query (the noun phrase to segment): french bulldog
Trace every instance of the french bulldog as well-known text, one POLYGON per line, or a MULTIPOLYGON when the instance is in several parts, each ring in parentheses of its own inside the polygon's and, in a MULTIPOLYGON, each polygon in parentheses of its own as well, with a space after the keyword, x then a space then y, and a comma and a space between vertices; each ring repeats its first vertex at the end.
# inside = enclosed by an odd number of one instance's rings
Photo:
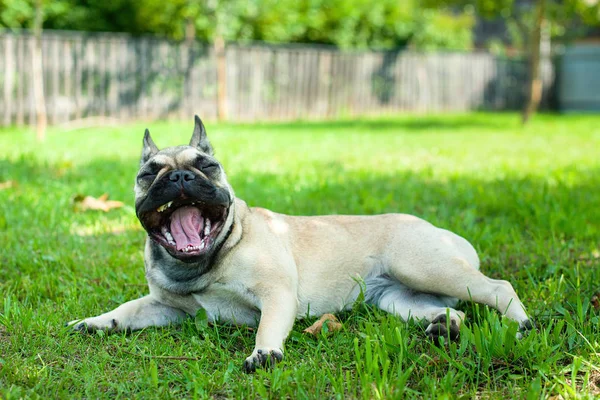
POLYGON ((426 324, 426 334, 435 339, 440 336, 455 339, 465 315, 454 308, 459 300, 471 300, 497 309, 503 315, 518 322, 523 331, 532 327, 523 305, 509 282, 489 278, 480 272, 478 255, 470 243, 458 235, 411 215, 393 214, 362 216, 329 215, 325 216, 291 216, 256 207, 250 207, 235 195, 222 166, 216 158, 201 120, 197 116, 190 144, 158 150, 147 129, 144 136, 140 168, 135 181, 135 206, 137 216, 147 234, 144 256, 149 295, 127 302, 106 314, 70 322, 74 329, 82 332, 137 330, 152 326, 176 324, 204 309, 209 320, 257 327, 255 348, 242 364, 246 373, 282 360, 285 341, 297 318, 338 312, 350 308, 362 290, 365 301, 405 320, 414 319, 426 324))

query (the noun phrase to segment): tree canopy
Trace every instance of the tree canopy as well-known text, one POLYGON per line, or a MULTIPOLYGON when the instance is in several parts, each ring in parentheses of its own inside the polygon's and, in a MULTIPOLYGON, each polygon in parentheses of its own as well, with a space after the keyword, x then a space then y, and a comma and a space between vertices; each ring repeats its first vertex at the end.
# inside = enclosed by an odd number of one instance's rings
MULTIPOLYGON (((527 36, 534 22, 535 10, 538 0, 424 0, 423 6, 438 10, 450 9, 459 12, 471 12, 485 19, 501 19, 505 21, 513 44, 519 47, 523 46, 527 40, 527 36)), ((549 32, 554 40, 563 41, 568 41, 584 34, 588 26, 600 26, 600 0, 545 0, 545 9, 543 17, 548 23, 549 32)))
MULTIPOLYGON (((178 40, 185 38, 186 22, 192 21, 197 39, 210 41, 215 37, 217 26, 221 26, 221 34, 227 41, 263 41, 275 43, 297 42, 331 44, 343 48, 370 48, 385 49, 409 46, 422 49, 469 49, 472 45, 471 31, 475 19, 469 10, 437 10, 421 7, 419 0, 382 0, 375 2, 368 0, 211 0, 200 1, 180 0, 52 0, 44 0, 44 29, 126 32, 136 35, 143 34, 154 34, 178 40)), ((0 26, 11 28, 31 28, 34 11, 33 0, 0 0, 0 26)))
MULTIPOLYGON (((220 27, 218 34, 228 41, 264 41, 274 43, 296 42, 329 44, 344 48, 363 48, 386 49, 404 47, 429 50, 442 49, 469 49, 473 46, 472 30, 476 17, 504 19, 511 34, 513 43, 519 47, 526 40, 525 33, 533 18, 534 0, 382 0, 375 2, 367 0, 112 0, 44 0, 44 29, 126 32, 136 35, 153 34, 177 40, 183 39, 190 23, 198 40, 212 41, 220 27)), ((581 34, 583 25, 600 25, 600 6, 598 0, 548 0, 546 14, 553 38, 569 38, 581 34)), ((0 0, 0 28, 32 28, 34 16, 34 0, 0 0)))

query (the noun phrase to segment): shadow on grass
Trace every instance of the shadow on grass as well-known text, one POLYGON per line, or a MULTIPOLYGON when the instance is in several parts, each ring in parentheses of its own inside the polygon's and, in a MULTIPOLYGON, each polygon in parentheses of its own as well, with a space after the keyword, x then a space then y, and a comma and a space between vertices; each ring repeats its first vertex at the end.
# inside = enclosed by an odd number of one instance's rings
MULTIPOLYGON (((407 171, 390 172, 386 174, 344 169, 341 165, 328 163, 323 166, 320 177, 307 185, 298 186, 297 173, 283 174, 244 172, 228 177, 236 193, 253 206, 261 206, 292 215, 343 214, 370 214, 392 212, 412 213, 449 224, 465 225, 466 221, 456 221, 466 210, 474 210, 478 220, 500 218, 505 222, 529 232, 543 231, 588 237, 586 227, 600 227, 600 208, 594 206, 600 203, 600 169, 574 170, 579 182, 568 185, 558 181, 550 185, 544 178, 509 178, 487 181, 466 177, 453 177, 442 182, 407 171)), ((82 191, 91 194, 102 194, 102 188, 108 188, 110 193, 117 193, 119 199, 133 205, 133 184, 138 163, 111 159, 96 159, 87 164, 80 166, 40 163, 27 156, 16 161, 0 160, 0 181, 15 180, 18 187, 1 191, 5 196, 15 189, 18 193, 28 190, 39 191, 44 197, 59 193, 82 191)), ((23 204, 25 210, 29 205, 23 204)))
MULTIPOLYGON (((549 185, 544 178, 531 178, 484 181, 468 177, 455 177, 445 181, 437 181, 406 171, 378 174, 345 170, 338 166, 323 170, 319 178, 299 186, 295 175, 289 174, 259 174, 254 172, 242 173, 228 177, 237 194, 250 205, 264 207, 274 211, 294 215, 407 213, 419 216, 441 227, 457 232, 472 241, 476 247, 502 259, 506 268, 513 269, 532 258, 531 250, 542 258, 544 250, 552 254, 554 246, 574 241, 580 246, 592 248, 600 233, 600 182, 600 169, 577 171, 578 183, 567 185, 560 182, 549 185), (508 253, 521 253, 511 261, 508 253), (526 242, 530 245, 525 247, 520 246, 526 242)), ((136 169, 135 163, 98 159, 77 168, 54 166, 39 164, 26 157, 14 162, 0 160, 0 181, 15 179, 18 183, 17 187, 0 191, 0 200, 11 207, 3 207, 0 217, 4 222, 0 232, 12 230, 12 235, 25 238, 33 234, 32 229, 67 232, 74 217, 68 206, 72 195, 82 193, 98 196, 106 192, 114 199, 124 201, 128 206, 133 207, 133 179, 136 169)), ((46 243, 48 247, 39 251, 53 251, 61 246, 59 239, 50 237, 46 243)), ((116 210, 108 214, 97 214, 109 219, 119 217, 123 211, 116 210)), ((89 237, 85 241, 97 241, 98 237, 89 237)))

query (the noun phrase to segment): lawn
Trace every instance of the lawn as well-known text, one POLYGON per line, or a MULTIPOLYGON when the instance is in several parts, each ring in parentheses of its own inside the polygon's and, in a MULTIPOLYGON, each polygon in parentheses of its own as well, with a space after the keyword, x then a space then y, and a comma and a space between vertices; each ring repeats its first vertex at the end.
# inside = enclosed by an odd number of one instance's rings
POLYGON ((274 369, 246 376, 240 366, 253 349, 255 332, 247 328, 210 325, 199 315, 179 327, 111 335, 78 335, 63 326, 66 321, 96 315, 146 293, 142 255, 145 236, 134 214, 132 189, 141 149, 143 130, 147 125, 159 147, 188 143, 194 122, 150 122, 64 132, 52 127, 44 144, 35 143, 33 132, 20 128, 0 130, 0 398, 205 398, 395 398, 403 396, 421 398, 483 397, 487 398, 594 397, 600 393, 600 116, 538 116, 523 129, 516 114, 476 115, 404 116, 372 119, 266 124, 207 124, 208 134, 238 196, 250 203, 288 214, 369 214, 393 212, 412 213, 468 238, 479 252, 484 274, 511 281, 536 323, 536 329, 519 342, 514 340, 515 325, 486 307, 463 302, 458 307, 468 314, 458 342, 436 345, 426 339, 423 326, 398 319, 360 303, 351 311, 339 315, 344 329, 314 337, 301 332, 315 320, 298 321, 287 342, 285 360, 274 369), (105 193, 127 205, 108 212, 74 210, 75 195, 99 196, 105 193))

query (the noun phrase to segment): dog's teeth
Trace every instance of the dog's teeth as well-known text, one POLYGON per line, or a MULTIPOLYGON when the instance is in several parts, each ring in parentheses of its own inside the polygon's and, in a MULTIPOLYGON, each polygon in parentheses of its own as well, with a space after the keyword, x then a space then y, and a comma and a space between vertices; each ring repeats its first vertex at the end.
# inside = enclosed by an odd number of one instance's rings
POLYGON ((165 204, 164 204, 158 208, 157 209, 158 212, 162 212, 168 208, 172 205, 173 201, 171 201, 165 204))
POLYGON ((211 223, 209 219, 207 218, 205 223, 204 234, 206 236, 208 236, 210 233, 211 227, 211 223))
POLYGON ((169 244, 174 245, 176 245, 176 243, 172 235, 168 230, 166 226, 164 226, 161 228, 161 232, 169 244))
POLYGON ((201 250, 205 248, 205 243, 206 242, 202 241, 198 249, 199 250, 201 250))
POLYGON ((170 232, 168 232, 165 228, 165 232, 164 230, 163 234, 169 243, 170 244, 174 244, 175 242, 173 237, 170 232))
POLYGON ((194 251, 198 251, 202 249, 204 244, 203 242, 201 245, 202 246, 195 246, 191 245, 191 244, 181 250, 182 251, 188 253, 194 251))

